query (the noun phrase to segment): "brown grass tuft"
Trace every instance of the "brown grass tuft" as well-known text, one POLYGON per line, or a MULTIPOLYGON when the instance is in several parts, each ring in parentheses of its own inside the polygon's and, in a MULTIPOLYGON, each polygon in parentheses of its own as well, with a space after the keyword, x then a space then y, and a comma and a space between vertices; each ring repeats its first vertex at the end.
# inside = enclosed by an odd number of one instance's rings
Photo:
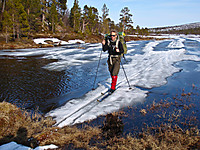
POLYGON ((55 123, 55 121, 50 117, 45 118, 38 114, 37 113, 31 114, 26 111, 24 111, 12 104, 6 102, 2 102, 1 104, 0 102, 0 145, 3 144, 13 141, 17 142, 17 143, 32 147, 37 147, 35 146, 41 145, 54 144, 59 146, 63 146, 67 144, 71 144, 76 147, 79 148, 87 148, 91 139, 98 136, 101 132, 101 130, 97 128, 87 127, 83 129, 78 129, 75 127, 69 127, 67 126, 63 128, 53 127, 55 123))

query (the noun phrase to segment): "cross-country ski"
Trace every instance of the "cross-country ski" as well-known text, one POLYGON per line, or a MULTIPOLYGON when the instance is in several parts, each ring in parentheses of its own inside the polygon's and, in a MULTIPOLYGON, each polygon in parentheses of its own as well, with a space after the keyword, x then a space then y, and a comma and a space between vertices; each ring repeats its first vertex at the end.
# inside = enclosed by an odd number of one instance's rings
POLYGON ((105 93, 100 93, 103 95, 96 100, 99 102, 101 102, 113 93, 110 92, 108 91, 105 93))

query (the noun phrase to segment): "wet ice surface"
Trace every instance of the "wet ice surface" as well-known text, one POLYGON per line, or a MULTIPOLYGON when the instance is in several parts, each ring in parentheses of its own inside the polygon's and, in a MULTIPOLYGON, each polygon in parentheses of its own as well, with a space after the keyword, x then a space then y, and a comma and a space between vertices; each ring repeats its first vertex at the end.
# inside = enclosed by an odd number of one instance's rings
MULTIPOLYGON (((15 93, 12 93, 8 87, 6 92, 1 94, 5 100, 5 93, 11 97, 7 101, 15 102, 20 98, 28 99, 25 103, 30 103, 30 107, 39 106, 42 112, 47 112, 52 107, 56 108, 46 114, 52 116, 56 119, 58 126, 71 125, 93 119, 97 118, 98 116, 107 114, 125 107, 130 106, 139 102, 143 102, 149 92, 167 83, 167 79, 175 73, 179 74, 181 70, 187 68, 187 63, 192 62, 198 63, 193 65, 193 69, 196 71, 195 78, 199 72, 200 50, 199 38, 190 38, 178 37, 174 39, 155 41, 135 41, 127 42, 128 50, 126 57, 127 62, 122 61, 132 89, 130 90, 121 67, 118 80, 117 89, 113 94, 102 101, 101 103, 97 102, 97 99, 102 91, 106 91, 110 86, 110 79, 106 63, 107 57, 107 53, 103 53, 101 58, 100 67, 98 71, 97 82, 95 86, 95 90, 91 90, 93 86, 94 79, 101 50, 101 44, 87 44, 82 50, 75 47, 68 48, 64 47, 60 47, 43 49, 29 49, 9 51, 10 50, 0 51, 0 55, 1 59, 10 61, 14 58, 14 62, 19 63, 20 61, 22 67, 17 76, 17 77, 22 79, 16 82, 11 76, 8 80, 11 87, 14 81, 16 86, 13 90, 19 90, 15 93), (39 63, 34 65, 32 64, 26 63, 28 61, 39 63), (25 75, 35 73, 35 76, 25 75), (24 68, 24 64, 27 64, 27 68, 24 68), (182 67, 182 62, 186 63, 182 67), (29 87, 31 83, 33 86, 29 87)), ((184 80, 179 85, 183 86, 184 80)), ((6 89, 6 86, 0 86, 6 89)))
MULTIPOLYGON (((166 78, 171 76, 174 73, 180 71, 180 68, 174 66, 173 64, 180 61, 186 60, 190 60, 199 61, 199 57, 192 55, 186 55, 186 49, 183 48, 183 42, 186 40, 179 40, 175 39, 170 42, 168 46, 168 51, 154 51, 155 47, 165 41, 150 41, 141 49, 143 53, 136 53, 133 55, 129 54, 125 57, 130 61, 124 65, 129 81, 133 89, 129 91, 127 83, 122 70, 120 71, 119 76, 117 87, 117 91, 111 96, 106 99, 100 103, 97 102, 98 93, 109 87, 110 79, 100 82, 98 87, 96 90, 88 92, 87 94, 80 98, 71 100, 63 106, 59 108, 48 113, 48 115, 54 116, 56 118, 58 126, 70 125, 82 122, 96 118, 101 115, 104 115, 111 112, 116 111, 123 107, 130 106, 137 102, 142 102, 147 95, 148 90, 141 90, 139 87, 150 89, 154 87, 158 87, 163 85, 167 82, 166 78)), ((130 47, 134 45, 134 43, 136 47, 137 42, 131 42, 127 43, 130 47)), ((134 53, 134 47, 128 52, 130 53, 134 53)))

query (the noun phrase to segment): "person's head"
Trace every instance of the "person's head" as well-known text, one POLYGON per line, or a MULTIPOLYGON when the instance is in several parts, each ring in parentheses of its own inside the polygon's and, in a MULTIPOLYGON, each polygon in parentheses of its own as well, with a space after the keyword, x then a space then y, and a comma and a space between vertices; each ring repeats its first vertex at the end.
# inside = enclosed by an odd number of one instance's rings
POLYGON ((117 37, 117 32, 114 30, 113 29, 110 33, 110 34, 112 41, 115 41, 117 37))

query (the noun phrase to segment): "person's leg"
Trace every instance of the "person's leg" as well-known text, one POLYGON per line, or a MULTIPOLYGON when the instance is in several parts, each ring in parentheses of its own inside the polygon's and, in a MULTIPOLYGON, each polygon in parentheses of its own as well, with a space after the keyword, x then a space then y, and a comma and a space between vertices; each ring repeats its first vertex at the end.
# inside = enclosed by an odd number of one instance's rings
POLYGON ((117 80, 120 67, 120 63, 121 59, 120 57, 115 57, 117 58, 113 58, 112 61, 112 63, 114 64, 110 65, 109 70, 111 73, 112 80, 111 87, 111 92, 114 92, 116 88, 117 80))

